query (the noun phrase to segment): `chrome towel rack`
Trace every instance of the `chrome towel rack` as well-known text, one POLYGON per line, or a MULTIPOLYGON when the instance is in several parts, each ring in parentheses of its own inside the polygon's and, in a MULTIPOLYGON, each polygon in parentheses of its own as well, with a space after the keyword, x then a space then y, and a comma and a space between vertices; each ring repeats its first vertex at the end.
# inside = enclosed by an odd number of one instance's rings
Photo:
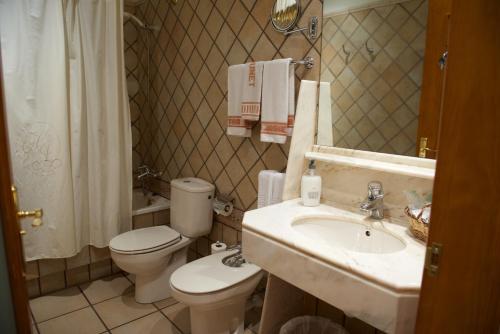
POLYGON ((314 58, 310 56, 308 56, 301 60, 293 60, 292 59, 291 64, 297 65, 295 64, 304 65, 306 69, 312 69, 314 65, 314 58))

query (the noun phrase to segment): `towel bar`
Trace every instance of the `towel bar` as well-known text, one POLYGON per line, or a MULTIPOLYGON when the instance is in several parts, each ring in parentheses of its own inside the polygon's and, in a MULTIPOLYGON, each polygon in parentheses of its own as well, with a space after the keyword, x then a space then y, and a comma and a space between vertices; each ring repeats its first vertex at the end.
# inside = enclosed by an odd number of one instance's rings
POLYGON ((308 56, 301 60, 294 60, 290 63, 295 64, 297 64, 304 65, 306 69, 312 69, 314 65, 314 58, 310 56, 308 56))

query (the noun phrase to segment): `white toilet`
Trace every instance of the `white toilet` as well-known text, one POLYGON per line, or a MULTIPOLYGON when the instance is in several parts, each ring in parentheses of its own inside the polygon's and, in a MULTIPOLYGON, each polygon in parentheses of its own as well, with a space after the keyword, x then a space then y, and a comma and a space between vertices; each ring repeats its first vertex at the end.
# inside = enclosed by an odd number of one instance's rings
POLYGON ((198 237, 209 233, 211 229, 213 216, 212 205, 215 187, 206 181, 196 178, 183 178, 171 180, 171 196, 170 219, 171 227, 163 226, 157 226, 134 230, 119 235, 112 239, 109 246, 112 258, 118 267, 127 272, 135 275, 135 300, 140 303, 149 303, 161 300, 171 296, 169 280, 172 273, 187 262, 187 252, 189 244, 198 237))
POLYGON ((224 257, 233 254, 237 251, 226 251, 201 258, 184 265, 175 271, 170 278, 171 291, 174 298, 190 307, 191 327, 191 334, 244 334, 244 326, 245 305, 247 300, 257 286, 263 275, 262 269, 253 264, 245 263, 240 267, 228 267, 222 261, 224 257))

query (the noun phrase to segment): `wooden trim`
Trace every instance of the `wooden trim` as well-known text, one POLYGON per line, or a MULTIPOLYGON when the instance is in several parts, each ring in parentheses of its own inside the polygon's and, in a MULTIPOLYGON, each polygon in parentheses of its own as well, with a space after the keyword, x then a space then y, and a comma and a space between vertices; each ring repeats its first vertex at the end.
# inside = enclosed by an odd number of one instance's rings
POLYGON ((7 261, 13 305, 14 307, 17 332, 22 334, 31 332, 31 327, 28 306, 28 297, 25 280, 24 269, 24 257, 16 210, 14 204, 11 189, 12 182, 6 118, 4 97, 2 63, 0 54, 0 214, 4 238, 5 249, 7 256, 7 261))
POLYGON ((440 243, 442 247, 437 275, 431 277, 425 270, 424 274, 417 320, 416 333, 426 334, 441 333, 499 333, 500 321, 500 102, 500 42, 500 2, 496 0, 453 0, 447 77, 443 99, 442 120, 429 237, 429 243, 440 243))
MULTIPOLYGON (((442 105, 442 98, 446 74, 446 70, 441 70, 438 65, 438 61, 444 51, 448 50, 449 38, 449 28, 451 13, 452 0, 429 0, 429 4, 426 37, 426 43, 422 87, 419 110, 419 123, 417 135, 417 157, 419 153, 420 143, 420 138, 424 137, 428 137, 427 147, 436 151, 439 142, 439 129, 442 105)), ((437 155, 435 151, 428 151, 426 157, 435 159, 437 155)))

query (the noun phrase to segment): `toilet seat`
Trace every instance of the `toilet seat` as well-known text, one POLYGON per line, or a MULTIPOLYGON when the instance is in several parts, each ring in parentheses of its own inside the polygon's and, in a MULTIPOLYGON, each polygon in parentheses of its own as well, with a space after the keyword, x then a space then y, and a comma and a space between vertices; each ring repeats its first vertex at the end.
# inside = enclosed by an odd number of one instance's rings
POLYGON ((176 270, 172 275, 170 279, 171 286, 177 290, 189 294, 208 294, 230 288, 258 274, 262 270, 257 266, 252 264, 246 263, 239 267, 230 267, 223 264, 222 259, 236 251, 226 251, 201 258, 185 265, 176 270))
POLYGON ((126 232, 115 237, 111 240, 109 246, 112 251, 121 254, 142 254, 160 250, 178 243, 181 239, 181 235, 176 231, 166 226, 155 226, 146 228, 138 229, 126 232))

